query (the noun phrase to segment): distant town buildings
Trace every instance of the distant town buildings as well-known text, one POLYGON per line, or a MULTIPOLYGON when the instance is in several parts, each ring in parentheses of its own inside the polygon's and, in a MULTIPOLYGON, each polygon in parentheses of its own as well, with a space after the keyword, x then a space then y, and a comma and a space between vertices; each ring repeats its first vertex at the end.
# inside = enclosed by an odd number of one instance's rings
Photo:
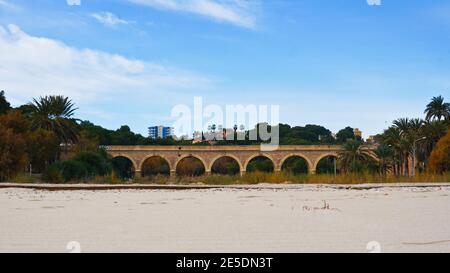
POLYGON ((358 138, 362 139, 362 131, 357 128, 354 128, 354 134, 356 138, 358 138))
POLYGON ((212 128, 209 128, 209 131, 203 132, 198 131, 194 132, 193 137, 192 143, 195 144, 206 142, 213 144, 217 142, 215 141, 228 140, 235 140, 235 137, 237 140, 241 139, 245 139, 245 131, 243 131, 246 128, 241 126, 242 130, 242 131, 238 131, 238 127, 234 128, 224 128, 220 126, 219 125, 218 130, 212 130, 212 128))
POLYGON ((173 131, 175 130, 171 127, 159 126, 153 126, 148 128, 149 136, 150 138, 155 139, 161 138, 162 139, 173 136, 173 131))

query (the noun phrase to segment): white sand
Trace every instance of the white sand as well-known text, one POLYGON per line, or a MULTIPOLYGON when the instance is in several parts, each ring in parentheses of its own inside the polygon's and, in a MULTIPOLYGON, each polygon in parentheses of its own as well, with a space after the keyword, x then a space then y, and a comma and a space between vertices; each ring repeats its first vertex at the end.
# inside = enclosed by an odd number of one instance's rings
POLYGON ((386 188, 367 190, 341 190, 318 187, 299 187, 286 189, 251 189, 247 190, 225 189, 186 190, 182 191, 160 190, 63 191, 54 192, 24 189, 0 189, 0 252, 67 252, 66 246, 69 241, 79 241, 82 252, 367 252, 367 243, 377 240, 383 252, 450 252, 450 187, 424 188, 386 188), (330 205, 329 209, 324 209, 324 199, 330 205))

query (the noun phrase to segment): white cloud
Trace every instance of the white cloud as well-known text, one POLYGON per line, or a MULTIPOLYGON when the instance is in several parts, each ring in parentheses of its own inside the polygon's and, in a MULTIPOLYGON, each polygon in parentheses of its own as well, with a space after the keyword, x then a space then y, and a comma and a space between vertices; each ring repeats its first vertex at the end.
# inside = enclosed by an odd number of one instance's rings
POLYGON ((181 12, 186 12, 208 17, 217 21, 222 22, 230 23, 238 26, 252 29, 256 27, 256 19, 254 14, 252 14, 252 9, 257 5, 258 1, 256 0, 251 2, 244 0, 128 0, 137 4, 149 6, 155 8, 163 9, 181 12))
POLYGON ((16 11, 20 8, 17 5, 13 4, 10 2, 6 0, 0 0, 0 9, 3 9, 1 8, 8 10, 16 11))
POLYGON ((66 0, 66 3, 71 6, 80 6, 81 4, 81 0, 66 0))
POLYGON ((28 35, 15 25, 9 25, 6 29, 0 25, 0 51, 8 54, 0 54, 0 89, 7 91, 8 95, 12 100, 26 102, 33 97, 51 94, 60 94, 69 96, 79 103, 89 103, 102 98, 102 100, 115 96, 120 99, 136 97, 149 98, 157 94, 161 96, 161 90, 188 90, 192 88, 208 87, 210 83, 209 79, 191 72, 183 71, 139 60, 133 60, 122 56, 89 49, 77 49, 55 40, 28 35))
POLYGON ((118 18, 117 16, 109 12, 98 12, 100 13, 95 13, 91 14, 91 16, 101 23, 107 26, 125 25, 129 23, 128 21, 118 18))

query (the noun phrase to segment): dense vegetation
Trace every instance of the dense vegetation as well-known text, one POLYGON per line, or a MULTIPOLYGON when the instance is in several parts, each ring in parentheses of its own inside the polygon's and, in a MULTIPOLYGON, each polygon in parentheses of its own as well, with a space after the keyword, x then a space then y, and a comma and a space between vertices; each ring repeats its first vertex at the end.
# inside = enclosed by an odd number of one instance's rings
MULTIPOLYGON (((111 159, 101 147, 105 145, 192 145, 190 140, 160 139, 154 140, 132 132, 129 127, 125 125, 116 130, 109 130, 88 121, 81 121, 75 118, 76 108, 68 98, 61 96, 48 96, 35 99, 30 103, 13 109, 1 90, 0 95, 0 181, 15 179, 25 173, 42 174, 45 181, 56 183, 74 181, 129 179, 133 177, 133 165, 129 160, 122 158, 111 159)), ((344 175, 370 173, 385 176, 389 175, 406 176, 414 169, 421 173, 427 172, 440 173, 449 172, 450 137, 448 131, 450 120, 450 105, 440 96, 433 99, 425 108, 425 119, 416 119, 402 118, 394 121, 392 126, 376 137, 377 149, 373 151, 367 149, 364 140, 355 136, 353 128, 349 127, 342 129, 334 137, 331 131, 321 126, 315 125, 298 126, 294 127, 284 124, 279 124, 280 145, 340 144, 344 147, 338 159, 326 158, 319 163, 317 172, 327 174, 339 173, 344 175)), ((144 176, 169 176, 170 170, 163 160, 155 158, 146 162, 143 171, 144 176)), ((231 158, 225 158, 214 164, 212 172, 218 175, 239 175, 239 165, 231 158)), ((287 160, 282 168, 284 172, 295 176, 308 173, 308 166, 305 160, 299 157, 287 160)), ((182 175, 201 175, 205 171, 202 163, 194 158, 186 158, 179 166, 178 173, 182 175)), ((247 170, 250 173, 271 172, 275 168, 268 158, 261 157, 251 161, 247 170)), ((239 145, 260 144, 261 140, 248 140, 251 130, 245 132, 246 140, 242 141, 229 140, 215 141, 213 145, 239 145)), ((217 126, 213 124, 210 128, 214 131, 217 126)), ((196 145, 212 145, 204 142, 196 145)))

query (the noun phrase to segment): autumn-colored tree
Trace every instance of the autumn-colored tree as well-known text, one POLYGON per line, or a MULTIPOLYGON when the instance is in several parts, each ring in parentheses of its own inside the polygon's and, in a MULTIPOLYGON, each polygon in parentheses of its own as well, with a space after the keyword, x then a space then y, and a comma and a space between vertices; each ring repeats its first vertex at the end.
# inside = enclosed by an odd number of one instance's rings
POLYGON ((26 138, 27 142, 27 153, 28 153, 32 171, 36 173, 40 173, 44 171, 49 164, 53 162, 56 158, 58 153, 59 141, 53 132, 42 129, 38 129, 29 133, 26 138))
POLYGON ((14 133, 19 134, 26 134, 29 128, 30 123, 29 122, 22 114, 20 111, 14 110, 10 110, 4 115, 0 116, 0 125, 1 125, 6 128, 12 129, 14 133))
POLYGON ((429 161, 429 169, 431 172, 438 173, 450 172, 450 129, 445 136, 439 140, 439 141, 431 154, 429 161))
POLYGON ((10 111, 0 117, 0 180, 5 180, 13 177, 25 169, 28 161, 26 150, 26 141, 24 137, 28 127, 28 123, 19 111, 10 111))

